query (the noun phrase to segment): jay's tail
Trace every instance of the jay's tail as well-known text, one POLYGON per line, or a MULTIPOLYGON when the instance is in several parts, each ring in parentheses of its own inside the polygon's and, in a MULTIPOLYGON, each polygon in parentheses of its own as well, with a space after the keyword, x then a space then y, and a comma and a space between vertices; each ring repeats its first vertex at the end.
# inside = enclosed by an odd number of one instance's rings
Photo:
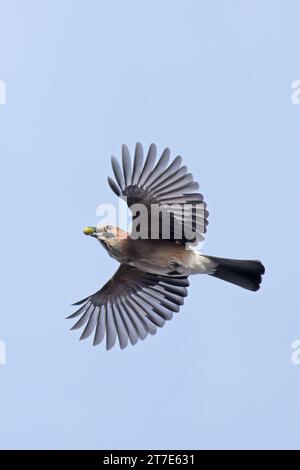
POLYGON ((215 277, 252 291, 257 291, 260 287, 262 276, 265 272, 265 268, 261 262, 257 260, 239 260, 222 258, 210 256, 206 256, 212 261, 215 262, 217 266, 214 272, 210 274, 215 277))

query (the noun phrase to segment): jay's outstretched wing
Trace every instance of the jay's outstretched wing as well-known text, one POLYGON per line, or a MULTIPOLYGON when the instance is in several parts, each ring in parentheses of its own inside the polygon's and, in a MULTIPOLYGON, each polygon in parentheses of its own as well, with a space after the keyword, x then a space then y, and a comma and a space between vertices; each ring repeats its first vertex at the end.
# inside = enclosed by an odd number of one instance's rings
POLYGON ((116 195, 126 200, 128 207, 133 211, 133 230, 137 233, 141 234, 140 238, 151 238, 166 239, 182 245, 189 243, 196 244, 203 239, 206 231, 208 213, 206 209, 206 205, 201 194, 196 192, 199 187, 198 183, 194 182, 192 174, 187 172, 187 167, 182 165, 182 159, 178 155, 169 165, 170 151, 166 148, 156 163, 157 150, 155 145, 151 143, 146 159, 144 163, 142 144, 136 143, 134 159, 132 166, 129 150, 124 144, 122 148, 122 169, 116 157, 112 157, 112 164, 115 180, 108 178, 109 185, 116 195), (138 204, 146 207, 146 218, 139 209, 138 204), (156 207, 151 218, 151 208, 156 207))
POLYGON ((74 304, 82 306, 75 312, 66 318, 81 317, 71 329, 84 328, 80 339, 84 339, 94 333, 94 345, 101 343, 106 335, 106 349, 111 349, 114 345, 118 336, 121 349, 125 348, 129 341, 135 345, 139 338, 143 340, 148 334, 155 334, 158 327, 162 327, 167 320, 171 320, 174 312, 178 312, 187 294, 187 288, 189 284, 187 277, 161 276, 143 272, 133 267, 121 264, 112 278, 96 293, 74 304))

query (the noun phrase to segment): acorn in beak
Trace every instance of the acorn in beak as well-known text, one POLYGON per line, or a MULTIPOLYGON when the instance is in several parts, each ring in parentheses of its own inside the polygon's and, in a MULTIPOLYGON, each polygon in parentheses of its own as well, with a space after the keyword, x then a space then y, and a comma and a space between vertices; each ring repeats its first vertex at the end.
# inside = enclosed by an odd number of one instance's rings
POLYGON ((96 227, 92 227, 88 226, 89 227, 85 227, 83 228, 83 232, 85 235, 94 236, 92 237, 97 237, 96 231, 96 227))

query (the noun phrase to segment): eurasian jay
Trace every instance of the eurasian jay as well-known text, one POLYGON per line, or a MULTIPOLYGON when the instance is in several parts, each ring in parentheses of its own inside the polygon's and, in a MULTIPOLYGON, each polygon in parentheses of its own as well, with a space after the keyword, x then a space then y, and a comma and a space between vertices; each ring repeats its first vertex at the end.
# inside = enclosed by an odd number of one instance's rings
POLYGON ((256 260, 235 260, 204 255, 193 247, 203 238, 206 231, 208 213, 202 195, 196 192, 200 186, 193 181, 193 177, 182 164, 182 158, 178 156, 169 164, 170 150, 166 148, 156 164, 156 145, 151 144, 145 161, 141 144, 136 143, 133 166, 127 146, 122 145, 122 169, 115 157, 112 157, 112 166, 115 180, 109 177, 108 182, 115 194, 125 200, 133 215, 133 227, 131 233, 109 225, 84 228, 84 233, 95 238, 120 265, 113 277, 97 292, 74 304, 81 307, 67 318, 81 317, 71 329, 84 328, 80 339, 85 339, 94 332, 94 345, 101 343, 106 335, 106 349, 112 349, 118 337, 121 350, 129 343, 136 344, 139 339, 145 339, 148 334, 154 335, 158 327, 162 327, 167 320, 171 320, 174 312, 178 312, 187 294, 188 276, 195 274, 207 274, 252 291, 258 291, 265 269, 261 262, 256 260))

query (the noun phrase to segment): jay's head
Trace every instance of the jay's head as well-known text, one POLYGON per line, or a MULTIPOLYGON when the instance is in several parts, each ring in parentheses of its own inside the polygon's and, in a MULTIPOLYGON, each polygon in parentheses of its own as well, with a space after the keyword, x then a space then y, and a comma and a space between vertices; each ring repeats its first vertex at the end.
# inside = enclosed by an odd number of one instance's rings
POLYGON ((101 242, 104 242, 110 244, 110 243, 127 237, 127 233, 120 229, 120 228, 112 226, 113 225, 99 225, 96 227, 85 227, 82 232, 86 235, 91 236, 97 239, 101 242))

